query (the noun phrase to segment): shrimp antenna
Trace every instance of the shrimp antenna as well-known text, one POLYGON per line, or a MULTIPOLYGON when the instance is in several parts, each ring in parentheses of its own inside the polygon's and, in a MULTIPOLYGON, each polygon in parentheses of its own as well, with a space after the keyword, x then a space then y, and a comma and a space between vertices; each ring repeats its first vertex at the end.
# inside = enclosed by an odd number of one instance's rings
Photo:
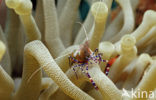
POLYGON ((37 69, 37 70, 33 72, 31 76, 28 78, 27 83, 28 84, 33 76, 36 74, 38 73, 36 72, 38 72, 44 67, 46 66, 44 66, 37 69))
POLYGON ((80 22, 75 22, 79 24, 83 27, 86 37, 87 42, 89 40, 88 37, 86 29, 84 25, 80 22))
MULTIPOLYGON (((32 75, 28 78, 27 83, 28 84, 33 76, 36 74, 38 73, 36 72, 38 72, 44 67, 46 66, 43 66, 39 68, 31 74, 32 75)), ((68 53, 62 56, 56 57, 59 58, 69 55, 68 53)))

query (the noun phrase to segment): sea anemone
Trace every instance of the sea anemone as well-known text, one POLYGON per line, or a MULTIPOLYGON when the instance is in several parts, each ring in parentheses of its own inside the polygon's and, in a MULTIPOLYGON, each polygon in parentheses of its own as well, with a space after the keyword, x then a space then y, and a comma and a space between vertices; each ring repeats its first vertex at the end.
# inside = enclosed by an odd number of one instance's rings
POLYGON ((0 100, 69 100, 73 99, 78 100, 136 100, 134 99, 152 100, 156 100, 156 81, 155 83, 156 67, 155 56, 156 52, 155 48, 156 28, 156 12, 154 11, 156 7, 156 2, 153 0, 148 1, 147 6, 145 0, 115 0, 117 1, 109 0, 36 0, 36 4, 31 2, 30 0, 7 0, 0 2, 1 4, 0 11, 0 20, 1 24, 0 29, 0 58, 1 62, 0 71, 0 100), (5 15, 8 17, 1 17, 5 15))

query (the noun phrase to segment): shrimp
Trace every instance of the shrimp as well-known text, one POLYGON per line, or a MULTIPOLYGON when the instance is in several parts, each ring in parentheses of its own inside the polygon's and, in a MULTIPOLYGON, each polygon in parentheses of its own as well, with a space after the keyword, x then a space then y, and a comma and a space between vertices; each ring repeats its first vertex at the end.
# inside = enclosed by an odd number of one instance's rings
POLYGON ((99 63, 100 64, 102 62, 108 62, 107 60, 103 60, 102 57, 102 53, 98 53, 98 49, 95 49, 95 50, 93 53, 89 47, 89 42, 88 38, 87 33, 84 26, 80 23, 78 23, 82 25, 85 31, 86 38, 86 42, 84 44, 80 45, 80 49, 77 50, 71 54, 70 55, 68 58, 69 58, 69 66, 72 67, 72 68, 75 73, 77 80, 78 78, 75 68, 78 67, 80 68, 83 73, 87 76, 92 84, 97 91, 98 89, 98 88, 88 72, 88 64, 93 62, 90 62, 90 60, 91 60, 95 62, 95 63, 99 63), (85 70, 84 72, 84 67, 86 67, 85 70))

